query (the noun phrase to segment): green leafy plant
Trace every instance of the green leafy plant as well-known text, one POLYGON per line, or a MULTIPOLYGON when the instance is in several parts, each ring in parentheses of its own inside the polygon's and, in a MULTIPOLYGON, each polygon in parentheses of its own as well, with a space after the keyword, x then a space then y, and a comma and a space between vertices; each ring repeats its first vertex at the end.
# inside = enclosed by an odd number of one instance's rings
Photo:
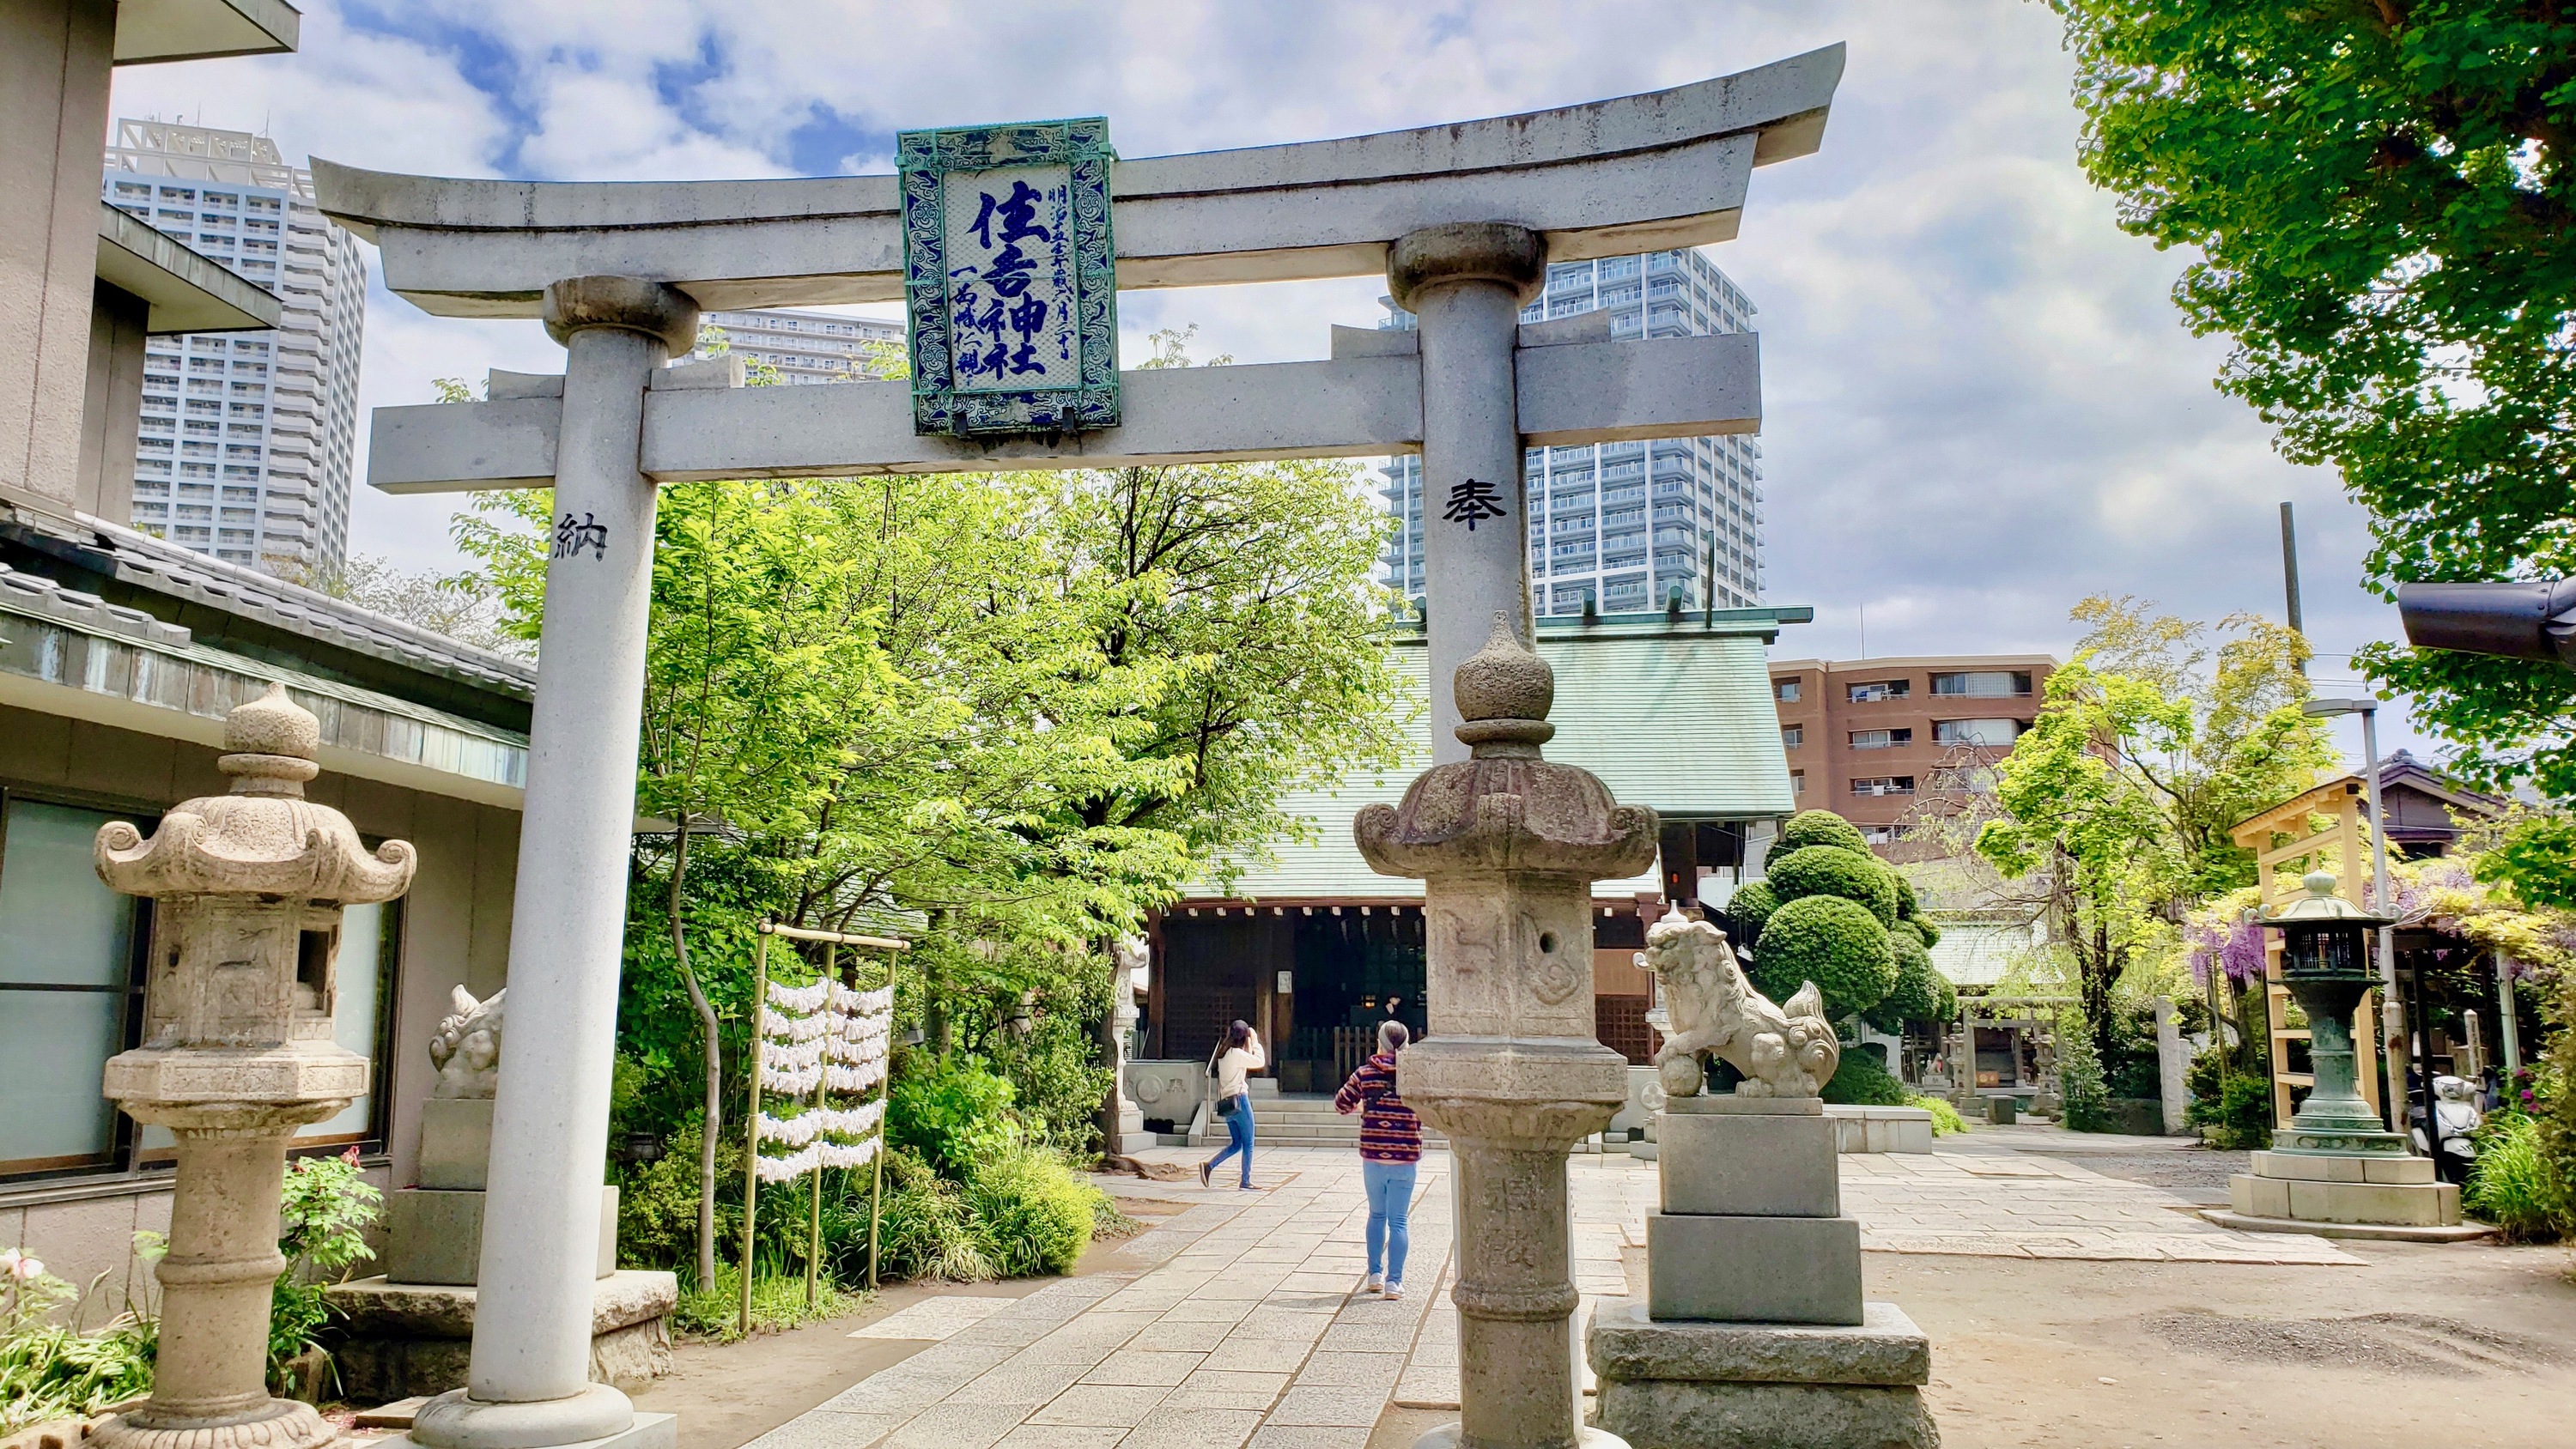
POLYGON ((2470 1214, 2496 1225, 2503 1239, 2514 1242, 2550 1242, 2576 1231, 2576 1195, 2546 1151, 2540 1121, 2519 1113, 2499 1112, 2480 1128, 2476 1138, 2477 1155, 2463 1194, 2463 1205, 2470 1214))
POLYGON ((2214 1045, 2200 1052, 2186 1072, 2186 1082, 2193 1096, 2186 1113, 2186 1123, 2199 1129, 2208 1146, 2223 1150, 2263 1149, 2270 1144, 2273 1109, 2272 1086, 2267 1077, 2236 1070, 2227 1051, 2214 1045))
MULTIPOLYGON (((0 1436, 45 1421, 93 1414, 150 1391, 159 1324, 147 1304, 139 1306, 129 1293, 124 1310, 100 1330, 83 1332, 78 1324, 55 1321, 56 1312, 76 1299, 85 1305, 109 1274, 102 1271, 85 1292, 46 1271, 42 1262, 14 1248, 0 1251, 0 1436)), ((136 1255, 147 1261, 158 1260, 164 1245, 158 1233, 135 1234, 136 1255)))
POLYGON ((1924 1110, 1931 1116, 1934 1137, 1965 1134, 1971 1130, 1968 1123, 1952 1103, 1944 1099, 1908 1093, 1903 1105, 1924 1110))
POLYGON ((2065 1125, 2073 1131, 2106 1133, 2118 1125, 2109 1112, 2109 1096, 2100 1059, 2080 1011, 2069 1009, 2059 1013, 2056 1036, 2058 1073, 2065 1125))
POLYGON ((998 1275, 981 1248, 972 1211, 959 1184, 944 1178, 913 1152, 897 1150, 885 1158, 886 1181, 879 1235, 884 1277, 969 1282, 985 1281, 998 1275))
MULTIPOLYGON (((847 1291, 827 1275, 819 1282, 812 1305, 808 1306, 805 1276, 801 1273, 757 1274, 754 1279, 750 1330, 753 1335, 778 1332, 804 1324, 845 1317, 865 1306, 872 1295, 847 1291)), ((701 1342, 732 1342, 741 1339, 741 1278, 735 1265, 719 1262, 713 1283, 702 1287, 693 1284, 683 1290, 672 1309, 670 1327, 676 1337, 701 1342)))
POLYGON ((282 1231, 278 1247, 287 1264, 273 1284, 268 1348, 271 1379, 281 1381, 290 1360, 322 1347, 317 1338, 332 1313, 324 1297, 325 1287, 346 1279, 348 1269, 373 1256, 362 1235, 380 1216, 381 1191, 363 1180, 356 1148, 338 1156, 297 1158, 289 1164, 284 1179, 281 1206, 282 1231))
POLYGON ((1725 907, 1722 925, 1732 945, 1743 950, 1755 950, 1765 925, 1780 906, 1779 897, 1766 882, 1755 881, 1744 884, 1735 891, 1725 907))
POLYGON ((982 1059, 965 1053, 934 1058, 915 1054, 918 1069, 896 1080, 890 1091, 887 1131, 892 1144, 911 1150, 947 1176, 964 1179, 977 1162, 997 1157, 1022 1145, 1024 1134, 1010 1111, 1016 1094, 1009 1080, 986 1069, 982 1059))
POLYGON ((1912 922, 1900 921, 1888 932, 1896 966, 1895 984, 1881 1000, 1862 1014, 1870 1024, 1889 1034, 1901 1034, 1907 1022, 1934 1022, 1950 1020, 1956 1009, 1955 987, 1937 971, 1912 922))
POLYGON ((1091 1240, 1096 1218, 1096 1205, 1105 1195, 1075 1174, 1062 1158, 1043 1149, 1021 1148, 977 1163, 965 1184, 964 1199, 974 1216, 978 1248, 999 1276, 1017 1277, 1070 1272, 1091 1240))

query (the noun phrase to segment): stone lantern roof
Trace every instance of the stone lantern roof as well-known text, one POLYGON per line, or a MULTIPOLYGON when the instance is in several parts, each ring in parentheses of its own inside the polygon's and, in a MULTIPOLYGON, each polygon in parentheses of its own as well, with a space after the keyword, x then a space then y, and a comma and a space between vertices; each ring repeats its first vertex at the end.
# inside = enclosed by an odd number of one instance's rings
POLYGON ((407 891, 417 860, 409 842, 390 841, 370 853, 341 811, 304 799, 304 784, 318 775, 319 720, 290 699, 281 684, 272 684, 265 695, 236 707, 227 718, 226 751, 216 763, 233 781, 231 794, 187 800, 171 809, 148 840, 130 822, 113 822, 101 830, 94 845, 98 874, 118 892, 144 896, 231 894, 294 898, 318 903, 361 904, 391 900, 407 891))

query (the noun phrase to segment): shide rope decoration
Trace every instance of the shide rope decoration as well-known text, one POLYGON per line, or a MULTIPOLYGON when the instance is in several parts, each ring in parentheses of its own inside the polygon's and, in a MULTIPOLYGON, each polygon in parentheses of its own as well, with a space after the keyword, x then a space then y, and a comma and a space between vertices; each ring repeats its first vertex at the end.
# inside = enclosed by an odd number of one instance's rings
POLYGON ((755 949, 756 1048, 751 1062, 746 1133, 745 1200, 739 1329, 749 1333, 758 1186, 812 1175, 806 1252, 807 1300, 810 1309, 818 1297, 823 1170, 875 1167, 870 1196, 869 1285, 875 1287, 883 1170, 882 1149, 894 995, 892 959, 887 960, 885 985, 867 991, 851 988, 834 979, 837 951, 843 945, 890 952, 909 949, 901 940, 790 927, 762 921, 755 949), (823 978, 795 988, 768 978, 768 947, 773 936, 824 944, 823 978), (763 1094, 806 1099, 803 1110, 781 1118, 763 1109, 763 1094), (830 1097, 871 1093, 873 1098, 855 1106, 834 1107, 830 1097))

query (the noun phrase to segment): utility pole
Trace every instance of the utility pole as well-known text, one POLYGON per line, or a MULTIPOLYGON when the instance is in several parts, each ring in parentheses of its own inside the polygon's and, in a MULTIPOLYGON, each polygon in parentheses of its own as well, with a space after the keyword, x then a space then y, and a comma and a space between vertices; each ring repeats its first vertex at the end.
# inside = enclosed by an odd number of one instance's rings
MULTIPOLYGON (((2293 505, 2289 500, 2279 504, 2287 624, 2291 630, 2304 638, 2303 620, 2293 505)), ((2301 675, 2306 673, 2306 664, 2303 659, 2297 666, 2301 675)))

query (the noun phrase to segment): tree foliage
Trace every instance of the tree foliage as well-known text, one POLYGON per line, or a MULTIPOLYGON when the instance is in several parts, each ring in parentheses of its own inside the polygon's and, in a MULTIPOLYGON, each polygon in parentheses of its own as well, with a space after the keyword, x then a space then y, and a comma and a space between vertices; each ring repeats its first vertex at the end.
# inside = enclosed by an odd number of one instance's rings
POLYGON ((2292 630, 2251 616, 2230 616, 2215 628, 2154 613, 2137 600, 2095 598, 2078 605, 2073 617, 2092 626, 2069 663, 2051 676, 2040 716, 1995 769, 1991 816, 1980 822, 1973 848, 2005 881, 2024 884, 2001 892, 2047 925, 2051 942, 2070 957, 2098 1054, 2113 1051, 2111 989, 2142 947, 2167 939, 2189 905, 2253 880, 2254 858, 2227 838, 2228 826, 2310 787, 2338 759, 2321 722, 2303 715, 2305 645, 2292 630))
MULTIPOLYGON (((2222 4, 2209 0, 2056 0, 2077 65, 2076 99, 2086 118, 2081 158, 2094 181, 2120 195, 2127 230, 2199 254, 2174 291, 2190 327, 2237 342, 2217 385, 2251 403, 2275 428, 2285 457, 2334 466, 2374 520, 2367 582, 2384 593, 2409 580, 2558 577, 2576 570, 2576 202, 2576 11, 2522 0, 2319 0, 2297 5, 2222 4)), ((2576 795, 2576 672, 2529 663, 2375 645, 2356 657, 2378 681, 2414 696, 2417 722, 2461 747, 2457 767, 2491 786, 2529 773, 2549 795, 2576 795)))

